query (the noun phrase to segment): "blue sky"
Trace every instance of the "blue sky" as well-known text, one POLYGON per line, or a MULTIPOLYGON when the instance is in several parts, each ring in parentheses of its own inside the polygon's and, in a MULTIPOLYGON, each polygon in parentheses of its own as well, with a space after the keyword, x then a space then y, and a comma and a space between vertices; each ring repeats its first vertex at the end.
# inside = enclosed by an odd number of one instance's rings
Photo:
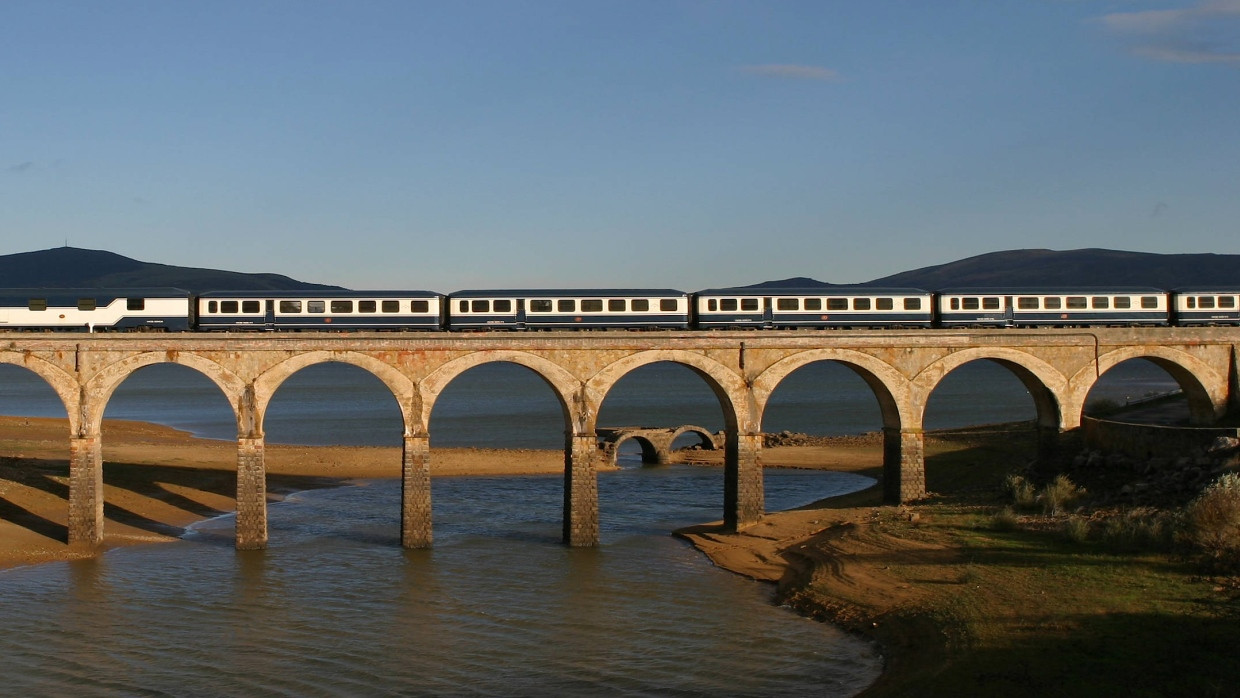
POLYGON ((799 276, 846 284, 1001 249, 1101 247, 1142 251, 1240 253, 1240 0, 1139 1, 1047 0, 860 2, 547 1, 181 2, 10 0, 0 4, 0 255, 59 246, 105 249, 146 261, 285 275, 357 288, 423 288, 446 292, 471 287, 576 286, 704 288, 799 276))

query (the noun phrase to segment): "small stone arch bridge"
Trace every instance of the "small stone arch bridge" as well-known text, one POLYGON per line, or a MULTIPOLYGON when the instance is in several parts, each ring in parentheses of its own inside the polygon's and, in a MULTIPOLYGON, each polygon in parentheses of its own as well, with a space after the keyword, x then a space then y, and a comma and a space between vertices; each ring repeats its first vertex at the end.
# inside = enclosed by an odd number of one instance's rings
POLYGON ((723 449, 726 444, 726 432, 713 433, 703 427, 692 425, 684 425, 679 427, 618 427, 608 428, 596 427, 596 431, 602 463, 615 466, 620 445, 632 439, 640 445, 643 464, 670 464, 673 444, 683 434, 696 434, 699 438, 699 445, 707 450, 723 449))
POLYGON ((307 366, 332 361, 355 365, 374 374, 395 396, 403 421, 401 540, 406 548, 431 545, 430 416, 441 391, 465 370, 494 361, 524 365, 544 380, 561 404, 564 427, 564 540, 572 546, 598 544, 598 413, 611 388, 629 372, 655 362, 676 362, 696 372, 717 396, 724 423, 723 521, 734 530, 759 522, 765 511, 760 463, 762 414, 772 393, 789 374, 813 362, 836 361, 861 376, 880 405, 884 436, 883 495, 894 504, 925 495, 923 417, 928 398, 943 376, 965 363, 986 359, 1006 367, 1022 381, 1034 400, 1041 445, 1052 448, 1060 432, 1079 427, 1085 398, 1099 376, 1122 361, 1145 357, 1167 370, 1185 392, 1194 422, 1208 425, 1237 402, 1236 359, 1240 328, 1100 328, 1096 329, 970 330, 475 333, 152 334, 112 335, 0 333, 0 362, 22 366, 43 378, 63 401, 69 421, 69 543, 92 546, 103 541, 104 514, 101 421, 112 392, 136 370, 155 363, 177 363, 202 373, 221 390, 235 414, 237 427, 237 548, 264 548, 268 541, 263 421, 272 395, 288 377, 307 366))

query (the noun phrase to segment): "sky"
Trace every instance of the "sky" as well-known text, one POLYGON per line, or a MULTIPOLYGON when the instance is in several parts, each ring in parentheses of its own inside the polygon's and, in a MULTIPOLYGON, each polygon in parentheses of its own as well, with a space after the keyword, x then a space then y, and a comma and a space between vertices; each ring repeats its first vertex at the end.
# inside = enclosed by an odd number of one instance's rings
POLYGON ((800 276, 849 284, 997 250, 1105 248, 1162 253, 1240 253, 1240 0, 701 1, 697 0, 228 1, 213 2, 6 0, 0 4, 0 255, 68 245, 107 250, 147 262, 288 275, 300 280, 363 289, 582 287, 703 289, 800 276))

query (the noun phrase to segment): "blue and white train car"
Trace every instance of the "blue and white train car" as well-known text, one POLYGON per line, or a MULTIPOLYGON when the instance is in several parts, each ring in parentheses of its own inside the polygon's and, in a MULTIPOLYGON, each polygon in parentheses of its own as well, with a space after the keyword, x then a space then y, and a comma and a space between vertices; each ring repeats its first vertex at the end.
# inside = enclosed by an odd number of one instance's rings
POLYGON ((1177 325, 1225 325, 1240 324, 1240 288, 1215 286, 1179 287, 1172 292, 1173 312, 1177 325))
POLYGON ((188 291, 172 288, 101 289, 93 288, 67 288, 63 289, 0 289, 0 330, 135 331, 187 331, 190 326, 190 295, 188 291))
POLYGON ((703 329, 744 328, 930 327, 932 323, 933 301, 932 294, 921 289, 853 286, 835 286, 815 288, 728 288, 704 290, 695 294, 697 326, 703 329))
POLYGON ((1115 325, 1166 325, 1170 322, 1168 292, 1155 288, 1131 287, 1000 288, 951 288, 938 291, 938 322, 941 327, 1017 327, 1115 325))
POLYGON ((202 331, 312 331, 377 330, 440 330, 442 325, 443 295, 425 291, 342 291, 214 291, 198 294, 196 302, 197 328, 202 331))
POLYGON ((671 289, 544 289, 540 290, 465 290, 449 294, 447 320, 448 330, 597 329, 688 329, 690 304, 688 293, 671 289))

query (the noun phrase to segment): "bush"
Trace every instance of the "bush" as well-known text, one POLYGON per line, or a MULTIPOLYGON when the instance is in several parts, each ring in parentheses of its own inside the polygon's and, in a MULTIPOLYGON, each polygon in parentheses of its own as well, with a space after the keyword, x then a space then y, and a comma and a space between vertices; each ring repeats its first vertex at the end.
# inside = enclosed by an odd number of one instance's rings
POLYGON ((1175 515, 1151 509, 1141 509, 1128 510, 1122 514, 1108 519, 1102 530, 1103 540, 1109 545, 1124 550, 1139 550, 1150 549, 1168 551, 1174 547, 1177 527, 1175 515))
POLYGON ((1011 531, 1016 529, 1018 524, 1018 518, 1014 510, 1010 507, 1004 507, 994 514, 991 521, 992 528, 997 531, 1011 531))
POLYGON ((1219 478, 1205 489, 1188 507, 1185 513, 1184 531, 1188 541, 1218 563, 1232 565, 1240 563, 1240 474, 1228 473, 1219 478))
POLYGON ((1082 543, 1087 540, 1089 532, 1089 525, 1087 520, 1078 516, 1071 516, 1064 522, 1063 529, 1063 536, 1069 541, 1075 543, 1082 543))
POLYGON ((1011 498, 1013 505, 1018 508, 1025 509, 1032 508, 1036 500, 1034 487, 1023 476, 1015 474, 1009 474, 1005 479, 1003 487, 1011 498))
POLYGON ((1077 499, 1085 494, 1085 490, 1078 487, 1064 474, 1060 474, 1049 484, 1042 489, 1037 496, 1037 500, 1041 503, 1044 513, 1054 516, 1062 513, 1063 509, 1077 499))

